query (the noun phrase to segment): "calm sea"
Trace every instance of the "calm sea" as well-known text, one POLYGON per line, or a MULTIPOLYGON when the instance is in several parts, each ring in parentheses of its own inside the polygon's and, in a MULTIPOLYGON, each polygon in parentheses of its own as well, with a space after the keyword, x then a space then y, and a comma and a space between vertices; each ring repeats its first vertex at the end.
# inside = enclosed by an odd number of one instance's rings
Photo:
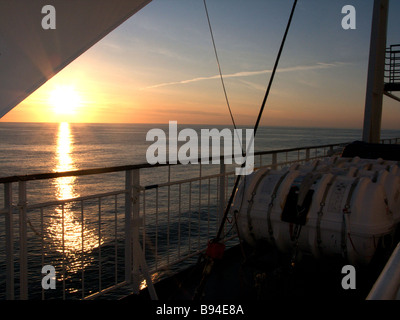
MULTIPOLYGON (((150 129, 159 128, 168 133, 168 125, 160 124, 93 124, 17 123, 0 123, 0 177, 14 175, 19 175, 66 170, 82 169, 142 163, 146 162, 145 154, 147 149, 153 142, 146 141, 146 134, 150 129), (60 153, 68 154, 70 161, 65 163, 60 163, 60 153)), ((271 127, 259 127, 255 141, 255 151, 335 143, 359 140, 362 134, 360 129, 303 128, 271 127)), ((178 130, 188 127, 196 130, 216 128, 220 130, 226 126, 179 125, 178 130)), ((386 130, 382 132, 382 138, 400 137, 400 130, 386 130)))
MULTIPOLYGON (((92 124, 46 123, 0 123, 0 177, 19 175, 87 169, 146 163, 146 150, 154 141, 146 141, 146 134, 151 129, 158 128, 163 130, 168 135, 168 124, 92 124)), ((306 128, 267 127, 260 127, 257 133, 254 144, 255 151, 261 151, 347 142, 361 139, 362 131, 357 129, 306 128)), ((56 194, 57 199, 65 199, 90 193, 94 186, 103 185, 101 189, 105 191, 113 189, 115 185, 109 182, 115 178, 111 175, 107 179, 99 180, 93 177, 81 178, 70 178, 69 184, 70 188, 64 188, 51 181, 29 182, 31 186, 28 190, 28 201, 50 201, 56 194)), ((178 124, 178 132, 185 128, 193 128, 200 135, 201 129, 210 129, 215 128, 221 130, 227 127, 221 126, 183 125, 178 124)), ((383 131, 382 138, 400 137, 400 131, 383 131)), ((184 177, 194 166, 180 166, 178 174, 184 177)), ((142 176, 140 181, 147 182, 147 176, 142 176)), ((0 206, 3 200, 0 196, 0 206)), ((245 135, 243 130, 243 139, 245 135)))
MULTIPOLYGON (((95 168, 146 163, 146 150, 154 142, 146 141, 146 134, 150 129, 159 128, 168 134, 168 125, 156 124, 94 124, 0 123, 0 177, 95 168)), ((97 283, 99 276, 95 261, 100 261, 103 269, 116 263, 123 263, 123 225, 117 226, 113 219, 117 210, 121 216, 118 221, 123 221, 123 198, 101 202, 89 200, 85 205, 85 225, 81 223, 79 203, 77 208, 70 204, 63 206, 51 206, 43 212, 40 219, 40 211, 28 213, 29 222, 28 241, 29 263, 34 262, 40 266, 50 258, 52 263, 63 263, 63 275, 67 281, 67 291, 80 297, 82 270, 83 265, 85 272, 85 285, 88 289, 90 282, 97 283), (100 205, 102 209, 101 222, 96 214, 100 205), (43 256, 42 246, 50 251, 43 256), (65 236, 61 238, 61 226, 65 230, 65 236), (41 235, 46 230, 43 246, 41 235), (62 226, 60 220, 61 215, 65 216, 62 226), (85 253, 81 252, 81 246, 85 246, 85 253), (107 256, 117 256, 115 261, 107 256), (98 229, 101 224, 101 235, 98 229)), ((124 173, 102 175, 101 176, 71 177, 32 182, 28 183, 27 199, 29 204, 48 201, 69 199, 90 194, 124 189, 124 173)), ((260 127, 255 140, 255 151, 291 148, 296 147, 339 143, 360 140, 362 132, 358 129, 260 127)), ((153 203, 147 203, 148 221, 148 229, 158 228, 158 239, 146 238, 146 243, 157 243, 156 249, 152 246, 147 246, 160 257, 170 251, 177 242, 173 237, 175 220, 168 213, 168 223, 172 225, 169 231, 163 226, 167 221, 162 220, 161 209, 155 209, 153 203), (154 221, 150 220, 156 211, 160 210, 154 221), (168 238, 168 244, 164 239, 168 238)), ((0 299, 4 298, 5 278, 5 239, 4 218, 0 222, 0 299)), ((182 203, 182 215, 178 219, 197 219, 203 209, 193 201, 185 208, 186 203, 182 203)), ((226 126, 179 125, 177 129, 190 128, 197 130, 215 128, 222 130, 226 126)), ((189 220, 189 229, 180 231, 180 237, 184 237, 186 232, 190 234, 201 232, 199 227, 194 228, 195 224, 190 223, 197 220, 189 220)), ((155 179, 159 182, 152 171, 148 170, 141 175, 142 184, 155 179)), ((400 130, 387 130, 382 132, 382 138, 400 137, 400 130)), ((179 167, 178 174, 185 177, 190 173, 191 166, 179 167)), ((0 208, 4 206, 3 186, 0 186, 0 208)), ((35 269, 30 269, 30 280, 41 274, 35 269)), ((166 195, 161 192, 158 196, 160 201, 166 203, 166 195)), ((102 276, 104 288, 107 278, 113 279, 112 270, 109 276, 102 276)), ((40 298, 41 288, 29 294, 40 298)), ((214 197, 218 190, 203 192, 214 197)), ((171 201, 171 212, 179 205, 171 201)), ((209 208, 207 212, 216 212, 217 207, 209 208)), ((182 195, 186 195, 190 192, 182 188, 182 195)), ((205 186, 193 186, 192 191, 205 186)), ((62 297, 62 292, 58 291, 57 298, 62 297)), ((14 274, 18 277, 18 265, 14 274)), ((84 294, 91 294, 90 289, 84 294)), ((211 221, 201 221, 205 224, 211 221)), ((15 233, 18 238, 17 227, 15 233)), ((18 248, 17 241, 14 248, 18 248)), ((14 260, 18 260, 17 253, 14 260)))

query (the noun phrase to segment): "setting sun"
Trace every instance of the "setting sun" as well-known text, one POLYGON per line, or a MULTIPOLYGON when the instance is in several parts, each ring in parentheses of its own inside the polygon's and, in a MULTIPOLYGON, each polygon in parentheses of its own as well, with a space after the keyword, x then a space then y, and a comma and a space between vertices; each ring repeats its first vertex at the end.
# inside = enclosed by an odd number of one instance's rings
POLYGON ((59 86, 50 92, 49 102, 53 109, 55 113, 62 115, 74 114, 81 103, 81 98, 79 94, 74 87, 70 86, 59 86))

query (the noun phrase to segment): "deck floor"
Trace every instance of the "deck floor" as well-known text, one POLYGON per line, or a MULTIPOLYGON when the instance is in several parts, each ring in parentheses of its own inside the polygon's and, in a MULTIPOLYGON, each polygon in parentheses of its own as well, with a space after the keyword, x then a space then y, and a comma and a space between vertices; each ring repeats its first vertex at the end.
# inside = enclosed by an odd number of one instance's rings
MULTIPOLYGON (((342 267, 348 263, 340 258, 318 261, 309 256, 302 256, 292 270, 289 257, 278 253, 271 247, 253 248, 239 245, 225 251, 223 260, 216 260, 210 274, 206 279, 201 295, 195 296, 201 280, 205 262, 200 263, 181 272, 176 275, 160 281, 154 286, 159 300, 233 300, 237 301, 272 300, 301 300, 305 299, 322 300, 364 300, 368 294, 384 265, 385 260, 380 258, 372 262, 368 267, 356 268, 356 289, 343 290, 342 283, 343 276, 342 267)), ((150 299, 146 288, 138 296, 132 295, 123 299, 133 301, 150 299)))

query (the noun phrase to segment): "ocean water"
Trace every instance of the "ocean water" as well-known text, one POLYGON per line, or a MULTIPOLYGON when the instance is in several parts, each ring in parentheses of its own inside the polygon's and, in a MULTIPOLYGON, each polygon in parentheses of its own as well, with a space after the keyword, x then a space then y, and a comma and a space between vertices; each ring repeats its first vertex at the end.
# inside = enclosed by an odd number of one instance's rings
MULTIPOLYGON (((84 203, 85 219, 80 219, 81 203, 70 203, 63 206, 51 205, 42 212, 35 210, 28 212, 29 223, 28 240, 29 265, 57 264, 57 270, 66 281, 66 289, 61 286, 47 298, 60 298, 64 289, 75 298, 80 298, 83 273, 85 281, 86 294, 92 293, 91 284, 97 286, 100 277, 103 288, 114 281, 113 269, 116 264, 123 269, 123 233, 124 197, 117 196, 99 201, 90 199, 84 203), (97 267, 99 263, 103 266, 101 277, 97 267), (101 210, 101 221, 97 214, 101 210), (41 237, 45 229, 46 237, 41 237), (61 230, 66 234, 61 238, 61 230), (47 251, 44 255, 43 246, 47 251)), ((146 163, 146 150, 154 142, 145 140, 149 129, 159 128, 168 134, 168 124, 90 124, 46 123, 0 123, 0 177, 107 167, 146 163)), ((189 190, 185 185, 178 191, 177 186, 158 192, 148 190, 148 199, 158 197, 158 201, 165 205, 157 207, 149 200, 141 205, 147 212, 146 224, 149 235, 157 230, 157 237, 140 238, 147 244, 146 255, 152 261, 156 255, 159 260, 179 250, 190 250, 197 245, 184 238, 190 235, 199 235, 204 242, 215 233, 217 225, 210 229, 209 224, 217 221, 215 215, 217 208, 213 205, 201 206, 208 201, 197 199, 200 190, 201 197, 209 196, 212 203, 216 198, 217 188, 194 183, 189 190), (167 213, 167 192, 171 195, 167 213), (183 212, 177 217, 168 212, 183 212), (191 198, 190 203, 182 198, 191 198)), ((28 182, 27 200, 28 204, 81 197, 90 194, 124 189, 124 172, 95 176, 62 178, 28 182)), ((255 151, 259 151, 348 142, 361 139, 361 129, 309 128, 260 127, 255 140, 255 151)), ((0 218, 0 299, 4 299, 5 277, 5 236, 4 219, 0 218)), ((141 186, 167 181, 167 172, 154 172, 150 168, 141 174, 141 186)), ((174 174, 178 177, 186 178, 199 169, 189 166, 180 166, 174 174)), ((222 130, 226 126, 179 125, 177 129, 190 128, 197 130, 215 128, 222 130)), ((40 284, 40 273, 36 268, 29 268, 30 280, 40 284)), ((400 130, 387 130, 382 132, 382 138, 400 137, 400 130)), ((30 292, 30 296, 40 297, 42 288, 38 285, 30 292)), ((0 184, 0 209, 4 204, 4 187, 0 184)), ((15 249, 18 249, 18 232, 16 227, 15 249)), ((18 200, 14 191, 14 204, 18 200)), ((18 277, 18 266, 16 266, 16 280, 18 277)), ((19 258, 16 252, 15 261, 19 258)), ((154 262, 149 262, 154 268, 154 262)))
MULTIPOLYGON (((0 177, 99 168, 147 163, 146 158, 146 151, 154 141, 146 141, 146 135, 148 131, 155 128, 162 129, 168 137, 168 124, 92 124, 46 123, 0 123, 0 177)), ((254 151, 273 150, 316 145, 339 143, 360 140, 362 130, 356 129, 264 127, 260 127, 254 140, 254 151)), ((64 199, 91 194, 93 189, 100 187, 104 192, 123 187, 123 173, 107 174, 99 179, 95 176, 63 178, 57 181, 51 180, 28 182, 28 202, 34 203, 54 200, 54 195, 58 199, 64 199), (63 188, 62 181, 68 186, 63 188)), ((188 165, 177 168, 172 174, 176 177, 187 178, 192 171, 194 176, 199 173, 196 167, 188 165)), ((226 126, 178 125, 178 132, 185 128, 191 128, 197 131, 199 138, 201 129, 211 129, 216 128, 221 131, 226 126)), ((141 185, 154 184, 154 178, 148 169, 148 174, 141 175, 141 185)), ((385 131, 382 137, 395 137, 400 136, 400 131, 385 131)), ((157 177, 157 182, 168 180, 167 172, 161 177, 157 177)), ((4 205, 3 200, 0 196, 0 206, 4 205)), ((245 135, 243 130, 243 140, 245 135)))
MULTIPOLYGON (((142 163, 146 162, 146 150, 154 142, 146 141, 146 134, 150 129, 159 128, 168 133, 168 125, 162 124, 69 124, 47 123, 0 123, 0 177, 57 171, 59 164, 58 159, 58 149, 63 148, 68 148, 67 152, 72 160, 64 169, 84 169, 142 163)), ((255 138, 255 151, 279 149, 315 145, 346 142, 361 139, 362 130, 358 129, 310 128, 260 127, 255 138)), ((178 125, 178 130, 185 128, 192 128, 196 130, 216 128, 221 130, 227 126, 189 125, 178 125)), ((386 130, 382 132, 382 138, 396 137, 400 135, 400 130, 386 130)))

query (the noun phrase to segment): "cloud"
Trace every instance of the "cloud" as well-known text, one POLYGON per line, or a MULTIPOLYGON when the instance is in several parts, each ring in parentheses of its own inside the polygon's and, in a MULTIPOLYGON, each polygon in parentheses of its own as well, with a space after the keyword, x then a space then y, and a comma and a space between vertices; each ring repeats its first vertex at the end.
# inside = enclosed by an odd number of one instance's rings
MULTIPOLYGON (((314 65, 303 65, 291 67, 282 68, 278 68, 277 72, 286 72, 303 71, 320 69, 324 69, 336 67, 344 65, 344 63, 340 62, 336 62, 332 63, 317 63, 314 65)), ((161 87, 177 85, 186 84, 195 82, 209 80, 218 79, 221 77, 218 75, 212 75, 214 76, 203 77, 199 77, 191 79, 171 82, 166 82, 150 86, 145 87, 140 90, 152 89, 161 87)), ((224 79, 230 78, 241 77, 249 77, 262 74, 267 74, 272 72, 272 69, 265 69, 267 70, 251 71, 245 71, 229 74, 223 75, 224 79)))
POLYGON ((170 108, 166 109, 157 109, 151 110, 154 112, 152 113, 161 114, 171 114, 177 113, 175 114, 194 115, 199 115, 218 116, 224 116, 227 114, 224 112, 214 112, 207 110, 200 110, 190 109, 186 110, 182 109, 173 109, 170 108))

